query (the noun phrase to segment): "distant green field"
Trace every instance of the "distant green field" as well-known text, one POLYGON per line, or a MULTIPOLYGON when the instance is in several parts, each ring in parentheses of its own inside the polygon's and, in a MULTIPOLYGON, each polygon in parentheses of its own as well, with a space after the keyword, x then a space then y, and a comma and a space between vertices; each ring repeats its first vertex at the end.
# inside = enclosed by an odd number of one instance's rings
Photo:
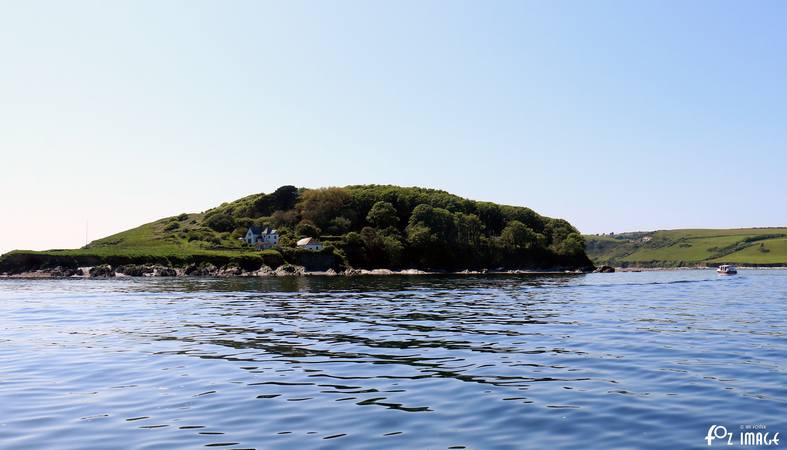
POLYGON ((602 236, 586 235, 586 250, 589 257, 597 264, 640 267, 666 267, 708 265, 715 265, 721 263, 731 263, 745 265, 787 265, 787 228, 748 228, 744 229, 687 229, 624 233, 612 236, 602 236))
POLYGON ((721 263, 744 261, 754 264, 787 264, 787 238, 773 239, 763 241, 750 246, 744 249, 716 259, 713 261, 721 263))

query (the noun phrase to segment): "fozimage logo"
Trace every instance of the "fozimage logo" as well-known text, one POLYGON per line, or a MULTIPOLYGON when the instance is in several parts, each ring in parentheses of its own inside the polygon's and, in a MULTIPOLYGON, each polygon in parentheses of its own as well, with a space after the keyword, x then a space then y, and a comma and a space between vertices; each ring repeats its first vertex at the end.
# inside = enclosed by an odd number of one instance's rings
POLYGON ((705 439, 708 446, 712 446, 717 439, 721 445, 759 446, 779 446, 779 432, 775 432, 772 436, 765 425, 742 425, 739 427, 738 438, 735 440, 735 433, 727 430, 726 426, 713 424, 709 428, 705 439))
POLYGON ((715 439, 726 440, 728 445, 732 445, 732 433, 727 431, 726 427, 714 424, 709 427, 708 432, 705 439, 710 447, 715 439))

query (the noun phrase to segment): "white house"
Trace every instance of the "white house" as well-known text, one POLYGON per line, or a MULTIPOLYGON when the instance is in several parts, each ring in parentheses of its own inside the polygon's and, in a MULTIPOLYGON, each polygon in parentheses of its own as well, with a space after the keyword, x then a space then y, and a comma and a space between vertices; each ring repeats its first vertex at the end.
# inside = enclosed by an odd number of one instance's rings
POLYGON ((318 251, 322 249, 323 245, 318 241, 314 238, 309 237, 301 239, 297 242, 297 247, 307 249, 307 250, 318 251))
POLYGON ((244 239, 246 243, 250 245, 254 245, 259 237, 261 233, 261 232, 260 228, 252 226, 248 228, 247 232, 244 239))
POLYGON ((266 229, 262 230, 261 237, 262 241, 268 243, 272 245, 277 245, 279 240, 279 235, 277 230, 268 228, 264 228, 266 229))
POLYGON ((248 244, 257 246, 258 243, 263 243, 262 247, 269 248, 278 244, 279 236, 277 230, 266 228, 262 230, 258 227, 253 226, 248 228, 247 232, 243 240, 248 244))

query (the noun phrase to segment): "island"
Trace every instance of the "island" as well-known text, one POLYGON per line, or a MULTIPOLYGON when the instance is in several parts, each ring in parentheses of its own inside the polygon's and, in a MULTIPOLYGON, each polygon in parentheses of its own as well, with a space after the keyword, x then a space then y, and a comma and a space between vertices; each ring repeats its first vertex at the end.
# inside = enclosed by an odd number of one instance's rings
POLYGON ((441 190, 387 185, 360 185, 306 189, 287 185, 268 193, 253 194, 200 213, 182 213, 91 242, 83 248, 41 251, 16 250, 0 256, 0 273, 4 276, 104 277, 123 276, 215 276, 328 274, 461 272, 476 273, 523 271, 587 271, 595 268, 585 252, 585 240, 576 228, 563 219, 545 217, 528 208, 470 200, 441 190))

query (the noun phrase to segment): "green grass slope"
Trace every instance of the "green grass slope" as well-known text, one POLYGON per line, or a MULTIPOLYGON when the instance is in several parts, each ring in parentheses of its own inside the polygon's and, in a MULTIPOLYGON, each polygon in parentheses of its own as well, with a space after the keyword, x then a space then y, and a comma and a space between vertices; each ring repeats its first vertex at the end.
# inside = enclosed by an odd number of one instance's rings
POLYGON ((281 255, 272 250, 257 252, 239 242, 201 225, 203 214, 182 214, 178 216, 163 219, 97 240, 80 249, 63 249, 40 251, 16 250, 0 256, 0 272, 16 272, 41 268, 85 266, 92 266, 100 264, 110 264, 114 266, 126 264, 158 264, 182 266, 192 263, 210 262, 216 265, 222 265, 234 262, 242 266, 253 268, 258 266, 271 257, 273 261, 281 260, 281 255))
POLYGON ((652 232, 635 232, 601 236, 585 235, 586 253, 597 264, 605 264, 626 267, 661 267, 704 266, 731 263, 742 265, 759 265, 774 266, 787 265, 787 228, 745 228, 741 229, 691 229, 663 230, 652 232))

